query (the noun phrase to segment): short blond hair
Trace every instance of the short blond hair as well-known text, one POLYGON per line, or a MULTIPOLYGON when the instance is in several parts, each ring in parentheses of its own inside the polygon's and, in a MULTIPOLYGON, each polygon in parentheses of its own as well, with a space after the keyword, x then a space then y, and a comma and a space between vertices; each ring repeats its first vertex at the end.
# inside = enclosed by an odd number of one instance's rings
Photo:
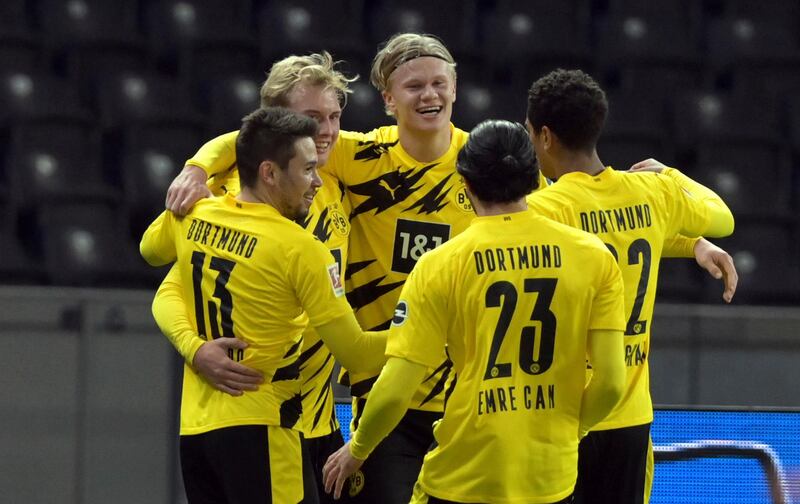
POLYGON ((278 61, 273 64, 267 77, 260 90, 260 103, 262 108, 278 106, 285 107, 289 105, 288 96, 297 84, 302 82, 314 86, 321 86, 335 90, 341 106, 345 107, 347 95, 352 92, 348 85, 359 78, 356 76, 349 78, 335 68, 339 61, 334 61, 330 53, 324 51, 302 56, 292 55, 278 61))
POLYGON ((388 90, 390 76, 393 71, 403 64, 415 58, 428 56, 438 58, 446 62, 451 70, 454 78, 456 77, 456 64, 453 57, 442 41, 434 35, 413 33, 400 33, 391 37, 378 52, 373 60, 370 76, 370 83, 381 92, 388 90))

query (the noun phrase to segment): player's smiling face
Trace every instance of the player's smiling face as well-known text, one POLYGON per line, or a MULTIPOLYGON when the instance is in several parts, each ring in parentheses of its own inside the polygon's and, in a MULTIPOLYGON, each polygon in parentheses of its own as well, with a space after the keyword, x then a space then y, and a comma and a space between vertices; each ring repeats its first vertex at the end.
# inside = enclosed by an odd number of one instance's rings
POLYGON ((288 107, 294 111, 315 119, 319 124, 319 131, 314 140, 319 166, 325 165, 329 156, 337 141, 340 129, 340 119, 342 111, 336 89, 302 83, 297 84, 287 96, 288 102, 288 107))
POLYGON ((390 76, 388 89, 382 93, 387 107, 395 116, 398 124, 409 129, 421 131, 434 131, 449 127, 452 114, 452 105, 456 98, 456 85, 454 71, 446 61, 435 57, 424 56, 407 61, 396 68, 390 76))
POLYGON ((300 138, 294 143, 295 155, 289 162, 288 166, 278 169, 278 184, 281 214, 290 219, 299 222, 306 218, 314 196, 321 185, 321 181, 317 171, 318 162, 316 153, 315 142, 310 138, 300 138))

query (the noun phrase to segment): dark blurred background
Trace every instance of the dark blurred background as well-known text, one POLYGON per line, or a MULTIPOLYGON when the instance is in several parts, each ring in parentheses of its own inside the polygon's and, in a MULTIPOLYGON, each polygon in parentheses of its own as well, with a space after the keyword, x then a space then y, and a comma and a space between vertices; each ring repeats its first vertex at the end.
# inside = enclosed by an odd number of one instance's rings
MULTIPOLYGON (((620 169, 650 156, 677 167, 718 191, 736 214, 736 236, 719 242, 734 255, 742 280, 737 302, 757 304, 793 304, 800 298, 797 215, 800 201, 800 3, 790 0, 559 0, 377 0, 4 0, 0 8, 0 185, 0 276, 6 284, 60 285, 152 288, 164 272, 147 268, 136 255, 136 243, 147 224, 161 210, 167 186, 189 156, 207 139, 238 127, 241 116, 258 106, 258 89, 273 61, 289 54, 329 49, 350 74, 360 74, 342 122, 344 129, 367 130, 392 120, 383 115, 379 95, 367 82, 371 59, 381 41, 399 31, 429 32, 441 37, 458 60, 458 96, 452 121, 466 131, 485 117, 524 119, 527 88, 535 78, 556 67, 583 68, 607 89, 612 110, 599 148, 603 161, 620 169)), ((666 261, 660 297, 678 301, 716 301, 719 293, 690 261, 666 261)))
POLYGON ((586 69, 608 90, 612 110, 599 148, 602 161, 619 169, 650 156, 679 168, 718 191, 736 214, 736 234, 718 242, 734 256, 741 278, 733 307, 721 302, 722 287, 689 260, 663 260, 650 353, 653 399, 661 405, 719 405, 736 408, 797 406, 797 385, 800 381, 800 283, 797 224, 800 207, 800 3, 796 0, 405 0, 1 0, 0 5, 0 267, 0 426, 0 501, 35 503, 183 503, 176 448, 181 360, 151 319, 150 302, 164 271, 147 267, 136 252, 142 230, 162 209, 167 186, 198 147, 213 136, 238 128, 240 118, 258 106, 258 89, 273 61, 293 53, 330 50, 350 74, 360 74, 342 121, 344 129, 366 130, 392 121, 383 114, 379 95, 365 80, 379 43, 398 31, 430 32, 442 38, 458 60, 458 96, 452 121, 463 130, 490 116, 523 121, 528 87, 534 79, 556 66, 586 69))

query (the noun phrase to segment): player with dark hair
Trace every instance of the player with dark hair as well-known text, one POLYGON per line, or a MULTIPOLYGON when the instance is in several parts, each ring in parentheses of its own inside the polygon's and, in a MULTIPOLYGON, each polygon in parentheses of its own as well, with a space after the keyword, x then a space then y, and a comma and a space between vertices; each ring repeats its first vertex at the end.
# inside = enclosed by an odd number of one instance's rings
MULTIPOLYGON (((325 52, 299 56, 290 56, 274 63, 261 89, 261 107, 282 106, 317 120, 319 128, 314 139, 319 166, 327 161, 339 135, 339 122, 350 80, 338 70, 330 54, 325 52)), ((245 343, 235 338, 207 341, 186 330, 186 307, 192 303, 184 300, 180 283, 172 270, 160 287, 153 304, 153 312, 159 326, 189 364, 213 385, 223 391, 237 395, 256 389, 262 378, 257 372, 228 358, 228 352, 245 348, 245 343)), ((321 470, 326 458, 344 443, 335 411, 331 379, 334 369, 334 359, 313 328, 308 327, 304 336, 299 362, 303 413, 304 454, 309 458, 314 475, 307 475, 310 487, 316 486, 323 502, 328 502, 321 485, 321 470)), ((184 213, 201 196, 239 192, 239 176, 236 143, 239 132, 235 131, 220 136, 208 142, 188 161, 183 171, 172 184, 166 200, 173 212, 184 213)), ((316 193, 308 214, 300 223, 330 249, 340 268, 340 273, 344 278, 349 232, 349 206, 338 180, 325 173, 320 173, 322 185, 316 193)))
POLYGON ((622 351, 623 301, 621 274, 611 254, 597 237, 544 218, 529 210, 524 197, 538 186, 538 169, 525 127, 505 121, 486 121, 475 127, 458 157, 458 171, 463 177, 477 217, 466 231, 421 258, 405 284, 395 312, 387 348, 388 361, 375 385, 354 438, 330 458, 324 469, 326 486, 338 495, 346 478, 356 469, 399 420, 412 398, 413 386, 423 381, 426 369, 447 354, 452 360, 457 382, 445 406, 444 418, 435 427, 436 444, 426 456, 411 502, 570 503, 576 476, 579 434, 588 430, 612 409, 624 389, 624 363, 622 351), (584 372, 587 354, 596 371, 596 381, 584 388, 584 372))
POLYGON ((575 495, 579 503, 637 504, 647 500, 646 475, 648 464, 652 465, 652 453, 649 449, 649 431, 653 416, 649 387, 648 357, 659 262, 666 242, 677 235, 722 237, 733 233, 734 220, 730 210, 715 193, 672 168, 661 167, 660 173, 620 173, 601 163, 596 148, 608 110, 605 93, 590 76, 579 70, 556 70, 534 82, 529 92, 527 126, 542 172, 556 183, 528 197, 528 203, 535 212, 598 236, 618 260, 625 285, 625 308, 626 320, 624 345, 627 373, 625 394, 620 402, 605 420, 596 425, 580 445, 579 474, 575 495))
POLYGON ((229 358, 264 375, 264 384, 238 398, 211 385, 189 365, 184 366, 180 434, 181 463, 186 494, 190 503, 278 503, 317 502, 316 489, 305 490, 301 449, 301 391, 299 362, 304 329, 310 324, 342 363, 355 369, 379 367, 384 361, 385 334, 363 334, 345 298, 337 263, 325 246, 293 221, 304 219, 321 182, 317 173, 317 158, 314 140, 318 128, 317 121, 283 108, 260 109, 244 119, 236 144, 241 186, 240 194, 200 200, 184 218, 165 210, 147 229, 139 246, 143 257, 152 265, 175 263, 184 299, 192 299, 193 315, 182 332, 211 341, 223 338, 238 338, 247 346, 230 352, 229 358))

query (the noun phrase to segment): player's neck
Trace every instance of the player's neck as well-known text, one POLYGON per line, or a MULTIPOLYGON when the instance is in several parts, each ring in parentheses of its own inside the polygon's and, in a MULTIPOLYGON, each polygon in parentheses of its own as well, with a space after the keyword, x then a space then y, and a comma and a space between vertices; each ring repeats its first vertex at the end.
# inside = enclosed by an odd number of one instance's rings
POLYGON ((425 163, 433 161, 444 155, 450 147, 451 141, 451 132, 449 127, 434 132, 413 130, 398 125, 399 141, 403 149, 414 159, 419 162, 425 163))
POLYGON ((479 201, 475 201, 473 198, 473 203, 476 215, 480 217, 493 216, 521 212, 528 210, 527 201, 523 198, 514 202, 502 203, 486 203, 479 201))
POLYGON ((555 164, 557 178, 565 174, 575 172, 582 172, 591 175, 596 175, 603 171, 605 167, 595 150, 590 154, 578 151, 568 151, 564 150, 557 156, 555 164))

